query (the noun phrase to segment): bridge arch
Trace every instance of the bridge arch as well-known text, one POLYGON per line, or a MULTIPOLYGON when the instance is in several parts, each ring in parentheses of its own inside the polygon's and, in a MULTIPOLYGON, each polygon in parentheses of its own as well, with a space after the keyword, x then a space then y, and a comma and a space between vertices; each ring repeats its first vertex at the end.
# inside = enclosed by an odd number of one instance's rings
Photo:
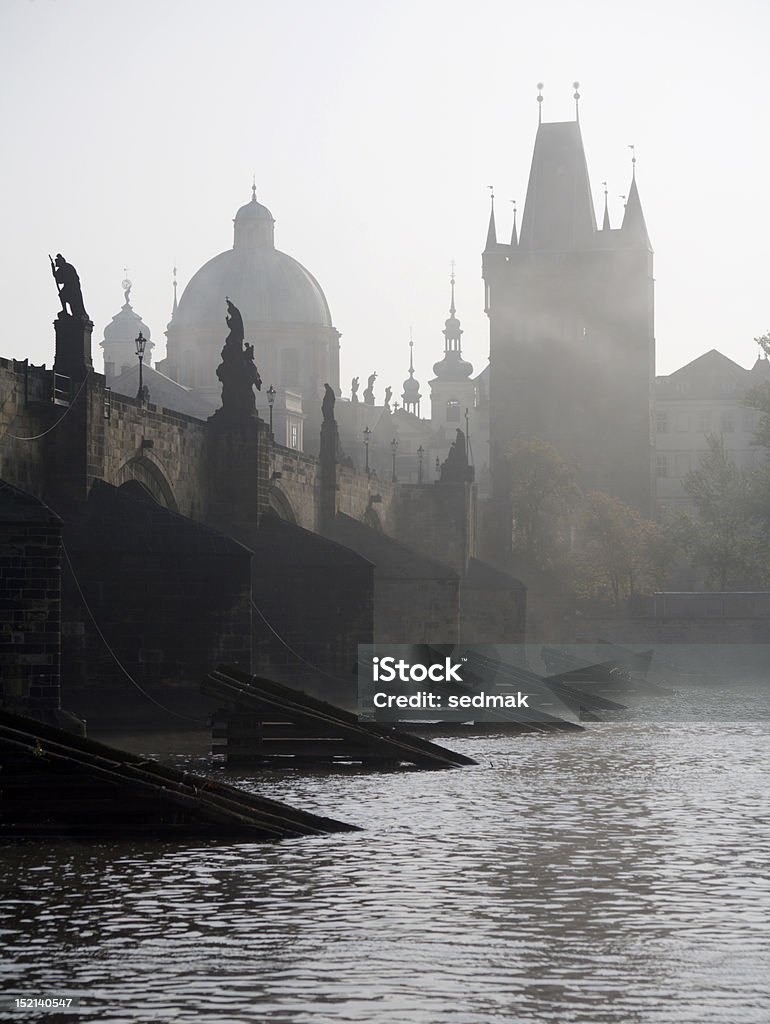
POLYGON ((376 510, 370 505, 369 505, 364 515, 363 520, 364 524, 381 534, 383 531, 381 520, 376 510))
POLYGON ((286 494, 274 484, 269 491, 268 498, 269 512, 281 519, 295 525, 297 524, 297 518, 290 500, 286 494))
POLYGON ((139 455, 129 460, 119 469, 116 480, 116 486, 121 487, 131 484, 131 490, 135 490, 137 485, 141 485, 160 505, 174 512, 178 512, 178 506, 172 489, 165 475, 158 465, 145 456, 139 455))

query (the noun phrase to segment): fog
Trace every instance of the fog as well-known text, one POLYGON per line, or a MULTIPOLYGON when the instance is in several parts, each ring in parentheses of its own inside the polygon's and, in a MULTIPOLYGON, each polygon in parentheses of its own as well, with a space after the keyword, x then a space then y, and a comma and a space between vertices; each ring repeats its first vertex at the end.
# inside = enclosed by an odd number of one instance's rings
POLYGON ((136 0, 129 4, 91 0, 7 0, 0 9, 3 87, 0 102, 4 138, 1 275, 4 318, 2 356, 53 363, 53 320, 59 308, 46 254, 61 252, 79 269, 100 369, 102 330, 121 306, 124 266, 133 283, 131 303, 153 331, 156 359, 162 358, 172 301, 172 266, 177 265, 180 290, 204 262, 232 245, 232 217, 249 198, 254 174, 258 197, 276 218, 276 245, 306 266, 324 288, 335 326, 342 332, 341 379, 347 396, 351 377, 378 373, 377 402, 389 383, 398 399, 408 366, 409 327, 413 328, 416 375, 425 387, 443 350, 442 324, 448 313, 450 260, 456 260, 456 309, 464 327, 463 352, 479 373, 489 353, 480 271, 489 209, 488 184, 495 184, 499 238, 509 238, 513 198, 522 210, 537 124, 536 82, 544 81, 543 121, 573 119, 572 81, 580 80, 580 118, 598 219, 607 180, 612 227, 619 226, 631 173, 629 144, 635 145, 637 181, 655 255, 657 367, 664 374, 713 347, 747 367, 756 356, 753 337, 768 329, 766 237, 770 208, 766 178, 769 8, 749 0, 730 4, 676 2, 516 5, 498 0, 467 4, 394 0, 385 4, 184 0, 136 0))

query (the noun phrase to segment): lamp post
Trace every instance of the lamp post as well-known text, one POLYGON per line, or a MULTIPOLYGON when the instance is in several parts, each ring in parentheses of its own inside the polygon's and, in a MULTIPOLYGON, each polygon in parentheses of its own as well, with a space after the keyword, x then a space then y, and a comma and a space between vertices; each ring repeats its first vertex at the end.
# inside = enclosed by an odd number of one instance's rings
POLYGON ((272 384, 271 384, 267 390, 267 396, 269 407, 269 423, 271 436, 273 432, 273 408, 276 394, 276 390, 272 384))
POLYGON ((398 447, 398 440, 394 437, 391 442, 392 460, 392 482, 397 482, 396 467, 396 458, 398 447))
POLYGON ((418 482, 420 485, 423 481, 423 460, 425 451, 423 446, 420 445, 417 450, 418 458, 418 482))
POLYGON ((365 452, 365 468, 368 477, 370 475, 369 458, 369 445, 371 433, 370 427, 366 426, 363 432, 365 452))
POLYGON ((143 359, 147 342, 141 331, 135 341, 136 353, 139 360, 139 385, 137 393, 137 398, 141 400, 143 397, 143 359))

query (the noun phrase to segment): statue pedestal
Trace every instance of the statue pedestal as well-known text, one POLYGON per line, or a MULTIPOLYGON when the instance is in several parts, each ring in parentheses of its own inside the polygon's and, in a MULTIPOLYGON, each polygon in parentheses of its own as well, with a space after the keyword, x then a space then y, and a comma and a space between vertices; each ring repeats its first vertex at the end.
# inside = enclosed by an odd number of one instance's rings
POLYGON ((91 337, 94 324, 88 319, 80 318, 61 312, 54 322, 56 340, 54 369, 55 373, 66 376, 75 381, 81 381, 93 367, 91 352, 91 337))

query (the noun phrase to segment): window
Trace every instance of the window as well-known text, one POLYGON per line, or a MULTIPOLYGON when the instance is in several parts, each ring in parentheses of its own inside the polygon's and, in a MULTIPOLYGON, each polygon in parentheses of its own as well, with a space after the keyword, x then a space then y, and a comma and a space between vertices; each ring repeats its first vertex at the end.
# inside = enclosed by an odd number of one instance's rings
POLYGON ((294 423, 290 423, 290 447, 293 449, 298 449, 299 445, 299 431, 298 424, 294 423))
POLYGON ((456 399, 451 399, 447 402, 446 411, 446 418, 447 422, 460 422, 460 402, 456 399))
POLYGON ((668 476, 668 460, 666 455, 658 455, 656 458, 656 474, 658 478, 664 478, 668 476))
POLYGON ((721 431, 724 433, 733 433, 735 429, 735 419, 733 411, 730 410, 722 412, 721 418, 721 431))
POLYGON ((703 410, 698 413, 697 424, 697 432, 704 434, 711 432, 711 418, 709 410, 703 410))
POLYGON ((688 411, 681 411, 677 413, 677 432, 688 432, 690 428, 690 415, 688 411))
POLYGON ((668 413, 664 411, 663 412, 659 411, 656 415, 656 433, 668 433, 668 413))

